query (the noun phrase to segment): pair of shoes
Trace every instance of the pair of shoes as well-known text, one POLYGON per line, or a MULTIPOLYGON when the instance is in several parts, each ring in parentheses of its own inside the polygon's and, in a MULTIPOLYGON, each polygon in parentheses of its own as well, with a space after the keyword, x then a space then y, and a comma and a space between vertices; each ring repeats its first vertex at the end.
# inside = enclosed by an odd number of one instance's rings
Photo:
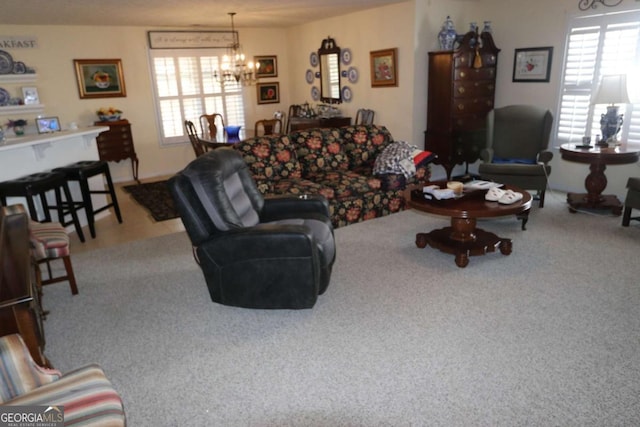
POLYGON ((505 190, 495 187, 488 190, 485 196, 485 200, 490 201, 496 201, 501 204, 511 204, 517 202, 523 198, 523 194, 509 190, 505 190))
POLYGON ((511 190, 506 190, 504 194, 498 201, 498 203, 503 204, 512 204, 518 201, 523 199, 523 194, 518 192, 515 192, 511 190))
POLYGON ((487 192, 485 196, 485 200, 490 201, 498 201, 505 195, 506 191, 501 189, 497 187, 491 187, 487 192))

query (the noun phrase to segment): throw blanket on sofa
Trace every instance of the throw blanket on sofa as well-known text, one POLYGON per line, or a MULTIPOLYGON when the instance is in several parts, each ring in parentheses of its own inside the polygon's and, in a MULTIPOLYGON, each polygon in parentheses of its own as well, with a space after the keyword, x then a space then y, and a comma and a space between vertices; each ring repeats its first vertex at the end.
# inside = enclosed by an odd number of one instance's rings
POLYGON ((415 146, 410 144, 405 141, 396 141, 386 147, 375 160, 373 171, 374 175, 393 174, 402 174, 407 180, 416 174, 416 167, 424 162, 426 163, 432 160, 434 156, 431 152, 420 150, 415 146))

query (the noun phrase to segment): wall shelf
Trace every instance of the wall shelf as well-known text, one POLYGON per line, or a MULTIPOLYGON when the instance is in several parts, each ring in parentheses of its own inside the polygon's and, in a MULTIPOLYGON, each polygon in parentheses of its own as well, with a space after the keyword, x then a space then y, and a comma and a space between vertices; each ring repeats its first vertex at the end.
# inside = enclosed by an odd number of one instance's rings
POLYGON ((30 113, 42 113, 45 107, 44 104, 33 104, 31 105, 2 106, 0 108, 0 115, 4 115, 30 113))
POLYGON ((0 74, 0 83, 32 83, 36 82, 37 78, 37 74, 33 73, 28 74, 0 74))

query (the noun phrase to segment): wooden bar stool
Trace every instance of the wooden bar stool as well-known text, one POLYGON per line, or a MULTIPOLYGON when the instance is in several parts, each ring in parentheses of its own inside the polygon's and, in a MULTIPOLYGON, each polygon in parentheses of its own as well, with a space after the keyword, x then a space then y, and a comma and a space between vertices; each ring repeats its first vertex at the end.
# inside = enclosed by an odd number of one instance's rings
POLYGON ((38 214, 34 200, 37 196, 41 203, 44 217, 43 222, 52 222, 51 210, 57 211, 58 221, 64 226, 73 224, 77 234, 81 242, 85 241, 84 235, 77 214, 65 174, 58 172, 41 172, 12 180, 0 182, 0 201, 3 206, 7 206, 7 197, 22 197, 26 198, 29 214, 32 220, 39 222, 41 221, 38 214), (55 205, 49 203, 46 196, 49 191, 53 191, 55 195, 55 205), (65 221, 67 215, 71 216, 71 220, 65 221))
POLYGON ((113 207, 116 216, 119 223, 123 223, 117 199, 108 164, 106 161, 98 160, 93 161, 81 161, 62 167, 53 169, 54 171, 63 173, 68 181, 78 181, 80 188, 82 197, 82 201, 73 201, 76 209, 84 209, 92 238, 96 237, 95 226, 95 215, 98 213, 113 207), (88 179, 97 175, 103 175, 109 189, 90 189, 88 179), (91 196, 93 194, 110 194, 111 202, 99 208, 94 208, 91 196))

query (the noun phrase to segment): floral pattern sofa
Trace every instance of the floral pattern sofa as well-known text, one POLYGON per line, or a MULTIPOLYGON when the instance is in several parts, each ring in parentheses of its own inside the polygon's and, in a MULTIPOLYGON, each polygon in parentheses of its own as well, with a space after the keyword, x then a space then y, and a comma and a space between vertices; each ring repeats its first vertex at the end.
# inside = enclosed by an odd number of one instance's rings
POLYGON ((265 195, 302 194, 321 194, 327 198, 334 228, 390 214, 405 209, 403 191, 407 184, 428 181, 430 174, 428 162, 416 165, 416 174, 408 179, 402 174, 374 175, 373 170, 376 157, 390 144, 395 142, 386 127, 374 125, 361 125, 336 128, 308 129, 285 135, 270 135, 252 138, 234 144, 234 148, 240 152, 251 171, 260 191, 265 195))

